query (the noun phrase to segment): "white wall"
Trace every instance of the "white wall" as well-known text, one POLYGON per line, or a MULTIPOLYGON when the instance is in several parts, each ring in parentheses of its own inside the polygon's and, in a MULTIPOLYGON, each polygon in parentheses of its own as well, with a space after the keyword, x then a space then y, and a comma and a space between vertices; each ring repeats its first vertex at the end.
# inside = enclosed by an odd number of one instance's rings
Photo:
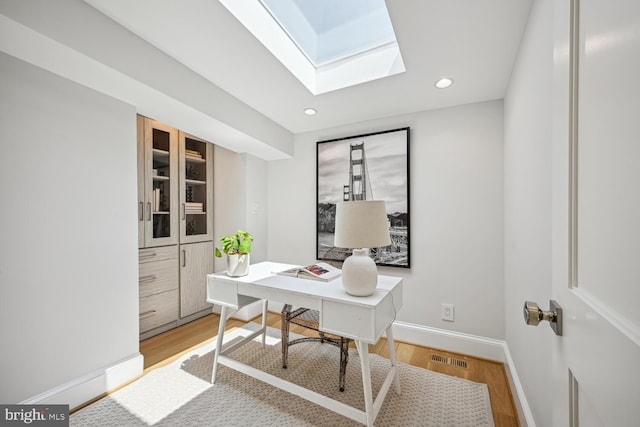
POLYGON ((545 310, 552 294, 551 289, 551 134, 553 44, 553 15, 552 0, 539 0, 533 3, 528 25, 522 41, 505 100, 505 311, 506 341, 531 411, 536 424, 542 426, 551 425, 551 394, 549 388, 551 377, 551 355, 549 351, 554 336, 546 325, 535 328, 524 325, 522 309, 525 300, 537 301, 545 310))
MULTIPOLYGON (((215 145, 214 156, 214 245, 222 249, 219 240, 220 236, 233 234, 239 229, 245 229, 247 225, 246 220, 246 190, 247 182, 245 157, 241 155, 221 147, 215 145)), ((214 271, 226 271, 226 261, 224 257, 215 259, 214 271)))
MULTIPOLYGON (((251 256, 251 263, 267 260, 267 214, 266 210, 267 200, 267 162, 250 155, 237 153, 215 145, 214 159, 214 244, 221 249, 220 236, 233 234, 239 229, 247 230, 253 235, 254 239, 251 256)), ((215 272, 226 270, 226 261, 224 257, 215 259, 215 272)))
POLYGON ((268 253, 271 260, 303 264, 315 260, 316 206, 316 141, 409 126, 411 130, 410 161, 411 269, 380 267, 382 274, 404 276, 404 306, 397 316, 399 321, 498 339, 504 339, 503 236, 503 113, 501 100, 365 122, 296 136, 294 159, 268 162, 269 204, 268 208, 269 240, 268 253), (452 323, 440 320, 440 303, 455 304, 456 321, 452 323))
POLYGON ((260 262, 268 260, 268 241, 269 237, 268 230, 267 212, 268 196, 268 162, 251 155, 245 154, 247 183, 246 194, 246 209, 245 213, 247 222, 246 229, 250 231, 254 237, 251 258, 252 262, 260 262))
MULTIPOLYGON (((268 196, 267 179, 267 162, 263 160, 248 154, 240 154, 215 145, 214 161, 214 245, 222 250, 219 238, 223 235, 234 234, 239 228, 250 232, 254 238, 251 255, 251 264, 267 260, 267 243, 268 239, 267 224, 267 200, 268 196)), ((246 321, 260 314, 262 308, 260 304, 255 304, 244 308, 234 313, 233 317, 246 321)), ((227 270, 225 254, 220 258, 214 258, 214 271, 221 272, 227 270)), ((277 306, 272 304, 272 310, 279 310, 277 306)), ((214 311, 219 313, 220 307, 216 306, 214 311)))
MULTIPOLYGON (((136 194, 136 133, 135 108, 0 53, 0 126, 2 130, 0 164, 0 293, 0 340, 2 347, 0 367, 0 402, 15 403, 27 400, 71 382, 99 377, 109 368, 129 359, 141 359, 138 352, 138 288, 136 194)), ((117 387, 112 378, 101 378, 102 386, 117 387)))

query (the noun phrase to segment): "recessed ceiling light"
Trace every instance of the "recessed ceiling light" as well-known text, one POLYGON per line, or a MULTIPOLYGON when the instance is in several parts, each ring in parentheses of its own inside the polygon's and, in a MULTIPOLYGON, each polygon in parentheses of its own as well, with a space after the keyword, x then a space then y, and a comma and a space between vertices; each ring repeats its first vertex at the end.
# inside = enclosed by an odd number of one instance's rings
POLYGON ((435 87, 441 89, 447 88, 453 84, 453 79, 451 78, 446 77, 440 79, 435 83, 435 87))
POLYGON ((316 114, 317 112, 317 110, 313 108, 305 108, 304 111, 305 114, 311 116, 316 114))

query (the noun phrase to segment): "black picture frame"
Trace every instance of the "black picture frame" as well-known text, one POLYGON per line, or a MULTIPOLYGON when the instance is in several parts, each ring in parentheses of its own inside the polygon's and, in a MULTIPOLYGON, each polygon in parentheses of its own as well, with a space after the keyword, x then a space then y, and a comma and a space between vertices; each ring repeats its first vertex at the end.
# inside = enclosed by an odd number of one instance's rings
POLYGON ((328 140, 318 141, 316 148, 316 180, 317 184, 316 205, 316 259, 338 264, 351 254, 351 249, 337 248, 333 245, 336 203, 347 200, 385 200, 389 221, 392 244, 384 248, 370 248, 370 254, 377 265, 410 268, 410 244, 409 155, 410 127, 404 127, 395 129, 328 140))

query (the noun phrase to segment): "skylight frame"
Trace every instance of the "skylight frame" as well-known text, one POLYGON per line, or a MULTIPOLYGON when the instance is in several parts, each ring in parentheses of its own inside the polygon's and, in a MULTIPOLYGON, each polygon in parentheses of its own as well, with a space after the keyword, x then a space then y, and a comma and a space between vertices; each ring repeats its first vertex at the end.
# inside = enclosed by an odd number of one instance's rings
POLYGON ((279 23, 264 6, 260 0, 218 0, 312 93, 316 95, 404 72, 405 68, 397 41, 356 54, 329 62, 316 67, 301 50, 279 23))

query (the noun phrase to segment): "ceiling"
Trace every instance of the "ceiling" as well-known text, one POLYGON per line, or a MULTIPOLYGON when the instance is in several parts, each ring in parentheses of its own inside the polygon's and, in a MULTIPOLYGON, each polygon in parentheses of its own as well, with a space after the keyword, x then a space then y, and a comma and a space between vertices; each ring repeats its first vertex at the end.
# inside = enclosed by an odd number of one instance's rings
POLYGON ((401 74, 314 96, 247 30, 216 0, 84 0, 101 12, 230 94, 294 134, 384 117, 503 98, 529 12, 531 0, 386 0, 407 72, 401 74), (436 89, 433 83, 442 76, 453 77, 455 84, 445 90, 436 89), (315 116, 307 116, 302 112, 308 106, 319 111, 315 116))

